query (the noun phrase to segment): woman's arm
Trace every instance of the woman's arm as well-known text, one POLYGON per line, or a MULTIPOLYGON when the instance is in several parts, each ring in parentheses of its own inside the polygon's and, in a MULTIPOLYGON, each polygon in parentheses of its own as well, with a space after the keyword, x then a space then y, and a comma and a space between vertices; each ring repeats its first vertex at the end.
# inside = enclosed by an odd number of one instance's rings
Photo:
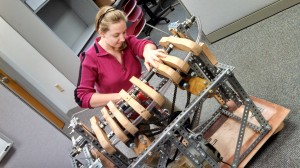
POLYGON ((115 103, 119 100, 121 99, 121 98, 118 93, 105 94, 95 93, 91 96, 90 102, 89 100, 90 106, 91 107, 93 108, 106 105, 109 101, 111 101, 115 103))
POLYGON ((162 49, 157 49, 157 47, 153 44, 149 43, 147 44, 146 44, 144 48, 143 54, 144 60, 145 58, 144 64, 149 72, 150 68, 151 70, 151 67, 157 68, 157 63, 156 65, 155 61, 162 62, 159 57, 163 57, 164 58, 168 56, 166 52, 162 49))

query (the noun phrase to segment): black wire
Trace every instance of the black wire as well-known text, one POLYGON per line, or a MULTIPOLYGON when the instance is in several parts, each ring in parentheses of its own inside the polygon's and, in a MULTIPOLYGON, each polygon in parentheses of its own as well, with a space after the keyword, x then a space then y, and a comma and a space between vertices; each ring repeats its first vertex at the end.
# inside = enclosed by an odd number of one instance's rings
POLYGON ((222 159, 221 162, 231 167, 233 166, 229 164, 230 163, 224 162, 222 159))

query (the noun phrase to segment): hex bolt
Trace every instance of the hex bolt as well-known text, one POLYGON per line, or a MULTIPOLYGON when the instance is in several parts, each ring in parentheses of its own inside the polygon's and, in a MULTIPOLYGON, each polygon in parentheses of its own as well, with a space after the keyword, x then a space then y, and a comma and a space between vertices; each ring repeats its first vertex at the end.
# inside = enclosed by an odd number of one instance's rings
POLYGON ((138 138, 141 142, 141 143, 145 145, 147 143, 146 140, 145 140, 143 135, 139 135, 138 138))
POLYGON ((129 146, 131 149, 135 148, 136 146, 136 144, 134 143, 130 143, 129 146))
POLYGON ((189 84, 185 82, 183 85, 183 88, 187 89, 189 86, 189 84))
POLYGON ((190 76, 193 77, 197 76, 196 75, 196 72, 191 72, 190 76))
POLYGON ((1 80, 1 82, 6 83, 8 83, 8 77, 2 77, 1 80))

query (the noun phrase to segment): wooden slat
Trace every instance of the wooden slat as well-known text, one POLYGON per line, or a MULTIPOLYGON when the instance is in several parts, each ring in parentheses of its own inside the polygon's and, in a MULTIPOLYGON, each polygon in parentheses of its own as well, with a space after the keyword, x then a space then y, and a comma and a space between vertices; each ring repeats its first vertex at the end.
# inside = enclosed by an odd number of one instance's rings
POLYGON ((133 125, 129 120, 123 113, 119 111, 115 104, 111 101, 107 104, 107 105, 120 124, 130 133, 130 134, 135 135, 137 131, 138 133, 138 128, 133 125))
POLYGON ((112 145, 108 137, 107 136, 106 132, 100 127, 99 128, 98 122, 99 124, 99 120, 96 116, 92 116, 94 117, 90 118, 91 127, 95 134, 101 146, 104 148, 107 153, 112 154, 116 152, 116 149, 112 145))
POLYGON ((159 74, 171 80, 172 80, 173 83, 178 84, 180 84, 178 83, 182 80, 182 76, 181 78, 180 74, 170 67, 164 64, 160 63, 156 61, 154 62, 159 66, 156 69, 158 74, 159 74))
POLYGON ((123 100, 127 102, 143 119, 148 120, 151 116, 150 112, 145 109, 142 105, 129 95, 126 91, 122 89, 119 93, 119 94, 123 100))
POLYGON ((109 114, 109 113, 105 106, 101 111, 103 116, 112 130, 115 134, 122 142, 126 143, 129 139, 127 136, 120 127, 109 114))
POLYGON ((181 59, 175 56, 172 56, 170 55, 164 58, 160 58, 163 62, 164 63, 169 66, 173 68, 178 69, 182 72, 186 74, 187 74, 190 68, 189 64, 181 59))
POLYGON ((157 92, 152 88, 137 78, 133 76, 130 80, 130 82, 136 86, 141 90, 155 102, 160 106, 162 106, 163 105, 165 100, 163 96, 157 92))
POLYGON ((169 44, 173 44, 175 48, 173 49, 178 49, 184 51, 189 52, 191 51, 194 55, 198 55, 200 54, 202 50, 200 45, 199 45, 193 41, 185 38, 180 38, 172 36, 168 37, 162 37, 160 41, 159 42, 160 45, 166 48, 169 44))

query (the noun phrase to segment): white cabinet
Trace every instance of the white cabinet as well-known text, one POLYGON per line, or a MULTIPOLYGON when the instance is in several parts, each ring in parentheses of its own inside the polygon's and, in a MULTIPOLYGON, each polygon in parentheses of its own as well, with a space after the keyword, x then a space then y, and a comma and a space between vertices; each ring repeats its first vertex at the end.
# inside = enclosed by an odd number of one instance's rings
POLYGON ((214 42, 234 33, 244 28, 262 20, 279 12, 283 10, 300 2, 300 0, 263 0, 265 1, 257 0, 229 0, 225 1, 221 0, 180 0, 180 1, 190 14, 196 16, 200 18, 203 32, 209 42, 214 42))
POLYGON ((24 3, 45 23, 65 44, 72 49, 73 52, 77 55, 82 51, 94 32, 94 18, 98 10, 97 5, 91 0, 25 0, 24 3))
POLYGON ((39 11, 49 0, 25 0, 24 3, 30 7, 33 11, 35 13, 39 11))

